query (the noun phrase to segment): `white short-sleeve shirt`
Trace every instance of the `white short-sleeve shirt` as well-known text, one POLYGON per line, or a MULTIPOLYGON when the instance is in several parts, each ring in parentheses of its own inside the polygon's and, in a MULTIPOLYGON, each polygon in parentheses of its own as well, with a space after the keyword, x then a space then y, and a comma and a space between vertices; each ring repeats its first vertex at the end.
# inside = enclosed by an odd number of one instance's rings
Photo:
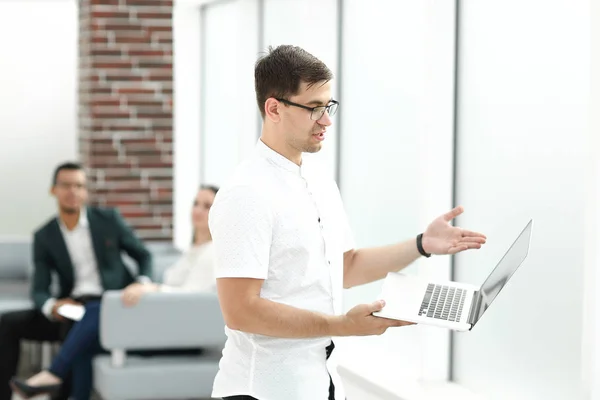
MULTIPOLYGON (((259 139, 255 155, 240 165, 229 182, 219 190, 209 214, 209 225, 213 239, 217 278, 238 277, 264 279, 260 296, 266 299, 295 307, 331 315, 342 313, 343 253, 354 248, 352 237, 337 185, 321 168, 305 156, 301 168, 268 147, 259 139)), ((326 364, 325 349, 331 342, 331 338, 289 339, 270 337, 233 330, 226 327, 227 340, 213 388, 213 397, 249 395, 260 400, 324 400, 328 399, 329 371, 336 387, 336 400, 344 398, 343 388, 335 370, 334 356, 326 364)))

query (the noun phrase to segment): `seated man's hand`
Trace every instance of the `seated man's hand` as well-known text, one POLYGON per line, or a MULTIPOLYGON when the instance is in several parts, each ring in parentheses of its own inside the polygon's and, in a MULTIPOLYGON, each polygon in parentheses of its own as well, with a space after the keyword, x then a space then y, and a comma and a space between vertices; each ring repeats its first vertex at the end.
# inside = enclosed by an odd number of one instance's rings
POLYGON ((58 309, 63 305, 67 304, 80 305, 80 303, 79 303, 74 300, 70 298, 63 298, 61 299, 57 299, 52 309, 52 316, 55 320, 62 321, 66 321, 67 319, 58 313, 58 309))
POLYGON ((136 305, 145 293, 154 292, 158 291, 158 285, 151 283, 144 284, 140 283, 132 283, 123 290, 122 299, 124 306, 131 307, 136 305))

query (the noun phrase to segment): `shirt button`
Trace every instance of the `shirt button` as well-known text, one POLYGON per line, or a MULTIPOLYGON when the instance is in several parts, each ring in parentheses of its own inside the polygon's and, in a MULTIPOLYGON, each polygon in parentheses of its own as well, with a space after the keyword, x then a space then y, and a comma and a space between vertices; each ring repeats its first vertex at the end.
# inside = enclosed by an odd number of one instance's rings
POLYGON ((331 263, 328 259, 327 263, 330 265, 331 263))

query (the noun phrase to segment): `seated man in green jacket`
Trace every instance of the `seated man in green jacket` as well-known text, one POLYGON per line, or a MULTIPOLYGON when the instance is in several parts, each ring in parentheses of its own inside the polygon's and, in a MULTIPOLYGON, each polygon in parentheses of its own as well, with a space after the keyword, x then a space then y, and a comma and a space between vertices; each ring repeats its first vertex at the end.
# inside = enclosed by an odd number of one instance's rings
MULTIPOLYGON (((116 210, 86 207, 87 194, 85 173, 79 164, 66 163, 58 166, 54 172, 51 191, 58 203, 58 214, 35 232, 33 248, 34 260, 34 274, 32 282, 32 296, 35 309, 4 314, 0 318, 0 400, 10 400, 12 395, 9 382, 15 374, 19 358, 20 341, 24 339, 36 341, 61 341, 72 324, 58 313, 59 306, 66 304, 83 304, 100 299, 104 291, 126 289, 125 293, 135 291, 143 284, 151 282, 151 255, 127 225, 116 210), (136 279, 125 265, 121 255, 123 250, 137 262, 139 274, 136 279), (51 293, 52 273, 58 277, 58 283, 56 297, 51 293)), ((80 392, 91 392, 91 357, 89 368, 81 368, 72 379, 73 391, 80 392)), ((68 394, 62 394, 60 398, 68 398, 68 394)))

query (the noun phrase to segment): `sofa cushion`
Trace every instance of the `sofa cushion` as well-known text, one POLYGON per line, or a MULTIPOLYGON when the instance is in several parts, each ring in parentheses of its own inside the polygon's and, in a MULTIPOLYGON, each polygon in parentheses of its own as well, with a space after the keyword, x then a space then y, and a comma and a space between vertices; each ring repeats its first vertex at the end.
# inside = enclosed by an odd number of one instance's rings
POLYGON ((94 358, 94 389, 105 399, 115 400, 136 399, 185 399, 210 398, 214 379, 218 370, 218 365, 220 354, 203 355, 196 356, 156 356, 152 357, 134 356, 127 356, 124 367, 112 367, 110 355, 99 355, 94 358))
POLYGON ((29 299, 29 294, 30 286, 28 281, 7 279, 2 279, 0 282, 0 299, 8 298, 12 298, 29 299))
POLYGON ((32 248, 31 241, 26 239, 21 240, 15 239, 4 239, 0 238, 0 280, 7 279, 21 279, 25 280, 31 275, 32 267, 32 248))
POLYGON ((31 300, 24 298, 0 298, 0 318, 2 318, 2 314, 9 312, 15 311, 28 310, 33 308, 33 304, 31 300))

